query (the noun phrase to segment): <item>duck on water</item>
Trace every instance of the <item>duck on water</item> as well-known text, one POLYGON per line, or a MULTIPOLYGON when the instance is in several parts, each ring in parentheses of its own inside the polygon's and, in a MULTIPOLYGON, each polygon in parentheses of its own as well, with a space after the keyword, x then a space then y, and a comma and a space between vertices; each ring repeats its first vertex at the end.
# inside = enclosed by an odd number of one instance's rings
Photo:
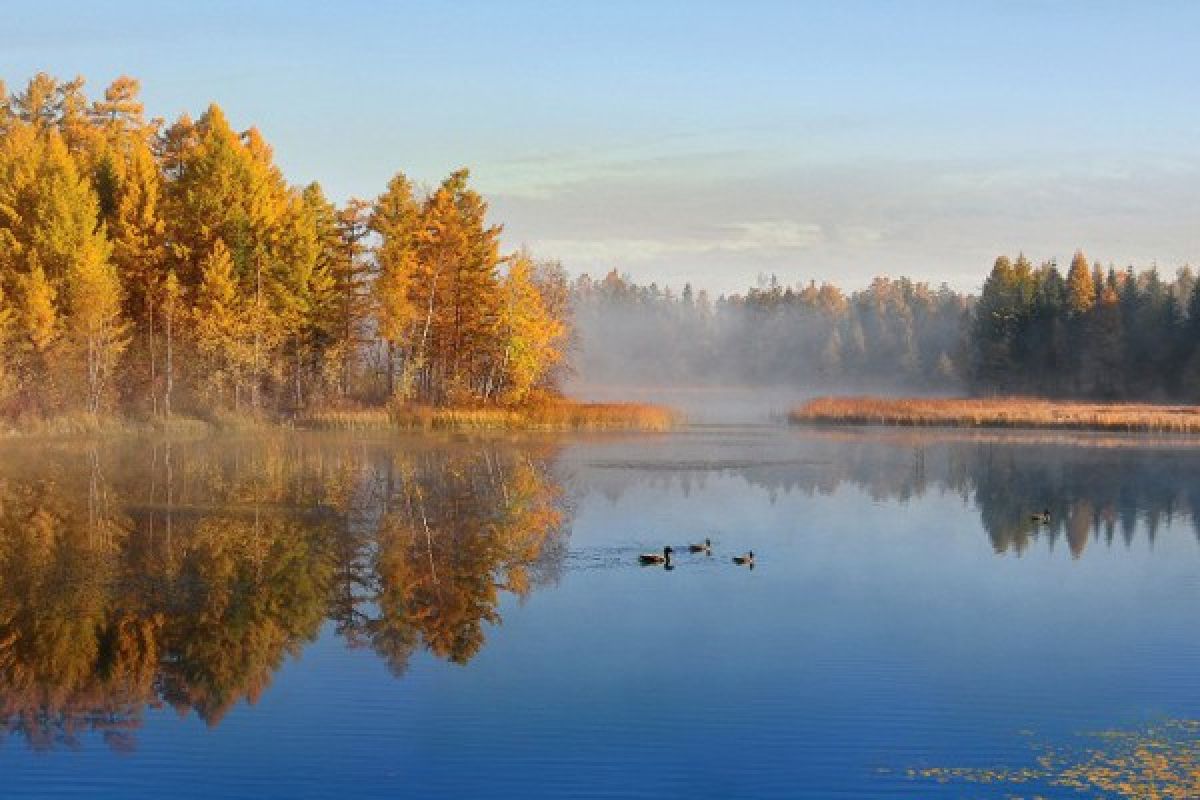
POLYGON ((639 563, 643 565, 670 565, 671 557, 673 550, 670 546, 666 546, 661 553, 644 553, 639 556, 639 563))

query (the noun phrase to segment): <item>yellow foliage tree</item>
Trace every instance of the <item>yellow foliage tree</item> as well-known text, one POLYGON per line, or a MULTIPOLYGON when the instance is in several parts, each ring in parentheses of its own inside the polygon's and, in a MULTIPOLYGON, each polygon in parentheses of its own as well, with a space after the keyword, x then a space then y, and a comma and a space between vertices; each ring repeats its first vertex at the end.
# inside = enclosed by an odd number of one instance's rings
MULTIPOLYGON (((371 230, 381 238, 375 254, 379 273, 373 288, 380 334, 388 344, 387 387, 389 396, 396 392, 394 378, 398 351, 402 351, 411 337, 418 313, 413 292, 417 261, 418 232, 421 222, 419 205, 414 197, 411 184, 401 172, 389 181, 386 191, 376 200, 369 223, 371 230)), ((405 374, 403 393, 408 395, 411 372, 409 359, 405 357, 405 374)))
POLYGON ((192 314, 192 330, 195 346, 201 359, 205 386, 219 398, 227 397, 232 400, 234 409, 240 409, 245 382, 253 366, 254 358, 253 340, 246 310, 238 292, 230 251, 219 238, 201 265, 201 280, 192 314))
POLYGON ((1067 306, 1070 313, 1074 315, 1081 315, 1092 309, 1096 301, 1096 288, 1086 256, 1080 251, 1076 251, 1071 262, 1067 277, 1067 306))
POLYGON ((99 413, 119 357, 127 343, 126 337, 127 327, 121 316, 121 290, 116 271, 109 259, 109 244, 100 234, 88 241, 75 259, 67 278, 69 305, 68 330, 75 358, 83 364, 86 378, 86 408, 91 413, 99 413))
MULTIPOLYGON (((398 375, 406 397, 433 404, 508 403, 558 379, 566 311, 566 281, 540 282, 538 267, 501 278, 500 227, 487 220, 487 202, 469 186, 467 169, 455 171, 431 192, 418 195, 406 177, 398 173, 373 205, 353 199, 340 209, 324 197, 319 186, 290 187, 274 162, 271 149, 257 128, 237 131, 214 103, 195 122, 185 114, 169 127, 145 118, 137 80, 119 76, 95 102, 87 98, 82 77, 64 81, 43 73, 10 96, 0 83, 0 297, 8 322, 0 321, 0 401, 6 374, 22 389, 23 407, 45 413, 65 410, 74 402, 95 413, 115 399, 123 409, 155 414, 178 405, 205 408, 215 402, 285 413, 324 402, 379 403, 396 394, 398 375)), ((5 402, 9 414, 23 409, 5 402)))
POLYGON ((34 257, 31 270, 22 280, 23 285, 21 323, 24 331, 25 345, 22 349, 25 356, 21 377, 23 387, 30 400, 30 405, 44 406, 55 394, 51 365, 53 351, 59 339, 60 331, 59 317, 56 308, 56 291, 47 279, 44 271, 34 257))
POLYGON ((500 317, 500 329, 502 333, 503 353, 498 366, 500 376, 499 385, 501 400, 515 405, 525 400, 544 375, 557 366, 565 358, 564 345, 567 331, 565 323, 553 315, 548 307, 536 282, 536 266, 528 254, 520 253, 512 261, 503 282, 503 304, 500 317))

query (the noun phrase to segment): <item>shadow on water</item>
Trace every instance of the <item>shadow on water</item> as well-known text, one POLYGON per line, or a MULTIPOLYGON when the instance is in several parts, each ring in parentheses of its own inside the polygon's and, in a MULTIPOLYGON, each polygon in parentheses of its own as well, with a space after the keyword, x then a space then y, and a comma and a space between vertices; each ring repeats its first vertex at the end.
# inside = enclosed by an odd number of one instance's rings
POLYGON ((871 436, 706 433, 650 441, 425 442, 417 437, 390 444, 316 437, 137 446, 68 444, 5 454, 0 471, 0 726, 38 750, 77 745, 85 733, 98 734, 116 750, 130 749, 148 710, 170 707, 216 725, 234 704, 259 698, 285 660, 316 638, 326 620, 349 647, 371 649, 400 677, 417 651, 464 665, 481 650, 504 593, 523 598, 569 569, 634 567, 629 551, 619 548, 567 553, 573 499, 592 492, 615 498, 634 487, 665 486, 702 493, 711 475, 736 476, 775 499, 783 494, 832 494, 847 484, 899 505, 930 492, 958 495, 975 507, 995 553, 1022 553, 1039 539, 1082 557, 1091 541, 1132 545, 1139 529, 1150 546, 1162 524, 1190 515, 1199 535, 1200 449, 1066 446, 1060 442, 980 441, 931 436, 886 440, 871 436), (1050 509, 1050 524, 1030 520, 1030 511, 1050 509))

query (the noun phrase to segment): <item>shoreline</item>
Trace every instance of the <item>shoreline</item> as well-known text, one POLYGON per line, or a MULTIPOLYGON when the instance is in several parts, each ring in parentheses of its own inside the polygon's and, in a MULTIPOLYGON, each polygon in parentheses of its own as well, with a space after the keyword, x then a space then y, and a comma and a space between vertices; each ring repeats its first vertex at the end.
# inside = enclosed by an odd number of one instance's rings
POLYGON ((163 436, 197 438, 216 435, 337 432, 414 433, 485 433, 636 432, 657 433, 679 429, 686 421, 682 413, 668 406, 629 402, 597 403, 568 400, 557 400, 524 407, 439 407, 416 405, 400 405, 387 408, 346 409, 316 411, 288 418, 225 413, 209 418, 180 414, 169 419, 135 419, 114 415, 66 414, 48 418, 23 419, 0 425, 0 441, 163 436))
POLYGON ((1200 406, 1179 404, 1125 403, 1102 403, 1079 401, 1060 401, 1023 397, 973 398, 930 398, 859 396, 814 397, 787 414, 788 424, 802 426, 838 426, 910 428, 945 428, 1082 431, 1200 435, 1200 406))
POLYGON ((515 407, 491 406, 440 407, 408 404, 376 409, 320 412, 298 417, 290 427, 311 431, 343 431, 366 430, 409 432, 445 431, 450 432, 492 431, 505 432, 661 432, 679 428, 684 422, 683 414, 669 407, 655 404, 628 402, 599 403, 563 399, 515 407))

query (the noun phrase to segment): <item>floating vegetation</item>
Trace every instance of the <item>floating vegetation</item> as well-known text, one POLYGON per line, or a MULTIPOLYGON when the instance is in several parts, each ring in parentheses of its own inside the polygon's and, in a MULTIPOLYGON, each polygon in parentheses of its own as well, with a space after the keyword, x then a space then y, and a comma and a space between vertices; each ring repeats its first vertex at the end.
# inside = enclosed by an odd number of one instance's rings
POLYGON ((1168 720, 1134 729, 1093 732, 1080 735, 1083 744, 1073 747, 1035 745, 1034 765, 1021 768, 996 767, 988 768, 937 767, 909 769, 906 774, 913 780, 929 780, 941 783, 989 784, 1003 786, 1027 785, 1032 789, 1073 789, 1082 795, 1118 798, 1153 798, 1157 800, 1187 800, 1200 797, 1200 720, 1168 720))

